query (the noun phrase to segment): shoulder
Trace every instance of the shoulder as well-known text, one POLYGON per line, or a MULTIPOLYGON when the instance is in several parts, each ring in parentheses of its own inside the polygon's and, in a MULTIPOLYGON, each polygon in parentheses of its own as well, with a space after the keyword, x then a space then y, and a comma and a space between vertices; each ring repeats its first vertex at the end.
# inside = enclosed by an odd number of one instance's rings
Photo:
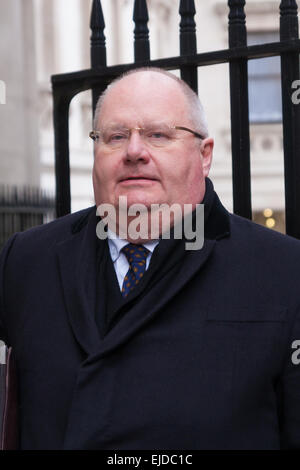
POLYGON ((82 228, 87 222, 89 217, 92 213, 96 213, 96 206, 93 206, 56 219, 46 224, 31 228, 23 232, 17 232, 8 240, 1 253, 2 257, 8 254, 12 247, 19 253, 25 251, 30 251, 33 247, 36 253, 37 253, 39 249, 49 249, 56 244, 69 238, 82 228))
POLYGON ((300 248, 300 241, 295 238, 290 236, 265 227, 243 217, 233 214, 229 214, 230 219, 231 233, 234 236, 238 236, 250 240, 250 237, 254 237, 253 240, 259 242, 280 245, 290 246, 296 249, 300 248))
POLYGON ((278 266, 285 267, 293 266, 297 271, 300 261, 300 240, 267 228, 242 217, 230 213, 230 242, 231 250, 236 252, 238 256, 245 257, 249 259, 252 258, 252 262, 259 264, 264 263, 270 266, 278 266))
POLYGON ((72 235, 81 229, 87 222, 89 216, 93 211, 96 212, 96 206, 93 206, 74 213, 61 217, 50 222, 46 224, 35 227, 18 234, 22 240, 27 241, 33 241, 39 238, 43 238, 47 239, 53 237, 57 241, 63 240, 70 235, 72 235))

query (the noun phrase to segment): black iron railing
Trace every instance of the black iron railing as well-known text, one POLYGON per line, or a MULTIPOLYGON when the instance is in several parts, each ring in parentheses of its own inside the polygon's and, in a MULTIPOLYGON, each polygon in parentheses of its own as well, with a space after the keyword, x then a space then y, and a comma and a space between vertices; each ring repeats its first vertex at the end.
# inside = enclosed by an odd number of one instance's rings
POLYGON ((0 188, 0 250, 11 235, 16 232, 23 231, 30 228, 47 222, 55 218, 55 202, 53 196, 38 188, 28 187, 21 188, 19 187, 10 187, 1 185, 0 188))
POLYGON ((248 98, 248 79, 247 66, 248 60, 274 56, 281 56, 284 155, 285 177, 285 195, 286 233, 300 239, 300 106, 292 102, 291 96, 293 92, 292 83, 299 78, 299 63, 300 43, 298 29, 297 0, 280 0, 280 41, 266 44, 247 46, 246 16, 244 10, 246 0, 228 0, 229 14, 229 49, 197 54, 196 45, 195 4, 194 0, 180 0, 179 11, 181 17, 179 34, 180 56, 150 61, 150 52, 147 5, 146 0, 134 0, 133 20, 135 24, 134 33, 134 63, 107 67, 104 30, 105 26, 100 0, 94 0, 91 17, 91 69, 52 77, 54 108, 54 118, 56 165, 56 213, 58 217, 70 213, 70 185, 68 116, 70 102, 75 95, 89 89, 93 89, 93 109, 99 95, 113 79, 125 71, 141 66, 153 66, 171 70, 180 69, 181 77, 197 92, 197 68, 223 63, 229 63, 230 81, 231 122, 234 213, 251 219, 251 187, 248 98))

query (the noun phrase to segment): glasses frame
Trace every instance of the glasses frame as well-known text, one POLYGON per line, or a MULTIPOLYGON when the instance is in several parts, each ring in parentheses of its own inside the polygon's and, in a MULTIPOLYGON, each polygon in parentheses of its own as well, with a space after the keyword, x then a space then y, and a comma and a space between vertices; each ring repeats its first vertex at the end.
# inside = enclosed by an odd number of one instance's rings
MULTIPOLYGON (((194 136, 203 140, 206 138, 199 133, 186 127, 180 126, 169 126, 170 128, 178 130, 183 130, 192 133, 194 136)), ((100 135, 100 131, 93 130, 89 132, 89 137, 95 142, 97 142, 97 139, 100 135)), ((129 131, 136 130, 142 130, 145 128, 139 127, 134 127, 130 129, 126 129, 129 131)))

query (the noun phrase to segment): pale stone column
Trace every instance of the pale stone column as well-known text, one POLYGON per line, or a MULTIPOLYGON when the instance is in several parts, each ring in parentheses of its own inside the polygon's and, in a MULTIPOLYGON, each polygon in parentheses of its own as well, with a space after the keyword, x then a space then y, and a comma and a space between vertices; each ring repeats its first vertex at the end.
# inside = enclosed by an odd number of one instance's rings
POLYGON ((40 173, 37 110, 37 94, 34 37, 34 28, 32 0, 15 0, 11 1, 0 0, 0 28, 2 40, 0 44, 0 80, 4 80, 6 87, 6 104, 0 104, 0 182, 9 185, 27 185, 38 186, 40 173))

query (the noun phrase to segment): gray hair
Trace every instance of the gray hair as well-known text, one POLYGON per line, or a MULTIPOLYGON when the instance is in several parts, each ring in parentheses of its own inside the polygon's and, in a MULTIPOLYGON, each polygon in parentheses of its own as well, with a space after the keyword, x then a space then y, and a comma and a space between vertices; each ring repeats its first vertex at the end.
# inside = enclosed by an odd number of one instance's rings
POLYGON ((182 80, 173 74, 160 68, 152 67, 141 67, 126 72, 112 81, 100 96, 96 106, 94 120, 94 130, 97 130, 98 121, 103 103, 108 91, 124 78, 133 74, 147 71, 160 73, 169 77, 177 82, 187 100, 188 105, 190 109, 189 113, 191 121, 194 127, 194 130, 200 133, 204 138, 208 137, 208 129, 207 122, 203 106, 197 94, 182 80))

